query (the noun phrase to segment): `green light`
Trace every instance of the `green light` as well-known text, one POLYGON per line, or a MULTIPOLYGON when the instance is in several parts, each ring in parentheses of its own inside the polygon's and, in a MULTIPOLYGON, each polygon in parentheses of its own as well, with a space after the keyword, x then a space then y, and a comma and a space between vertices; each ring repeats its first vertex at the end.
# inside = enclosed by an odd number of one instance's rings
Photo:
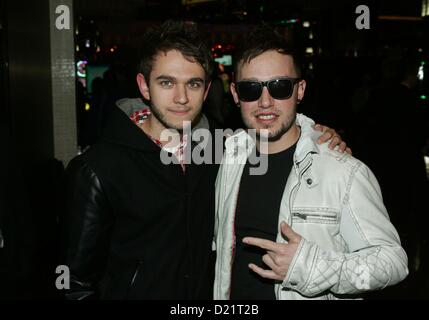
POLYGON ((421 65, 424 66, 425 65, 425 61, 421 61, 421 65))
POLYGON ((263 13, 264 11, 264 7, 262 4, 260 7, 260 12, 263 13))
POLYGON ((426 100, 427 98, 427 96, 425 95, 421 95, 420 98, 422 100, 426 100))

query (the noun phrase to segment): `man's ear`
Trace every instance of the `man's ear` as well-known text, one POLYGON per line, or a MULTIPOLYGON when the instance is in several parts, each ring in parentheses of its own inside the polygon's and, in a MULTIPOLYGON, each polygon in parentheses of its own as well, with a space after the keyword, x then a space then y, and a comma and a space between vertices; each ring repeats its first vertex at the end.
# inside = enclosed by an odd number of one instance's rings
POLYGON ((305 80, 301 80, 298 84, 298 89, 297 100, 300 101, 303 99, 306 87, 306 82, 305 80))
POLYGON ((148 83, 145 78, 143 74, 139 73, 138 73, 136 77, 138 87, 140 92, 145 99, 149 101, 150 99, 150 92, 148 83))
POLYGON ((204 97, 204 101, 205 101, 211 86, 211 81, 210 81, 205 89, 204 97))
POLYGON ((230 86, 230 90, 232 94, 234 101, 235 102, 238 107, 240 103, 236 89, 236 86, 234 82, 231 82, 230 86))

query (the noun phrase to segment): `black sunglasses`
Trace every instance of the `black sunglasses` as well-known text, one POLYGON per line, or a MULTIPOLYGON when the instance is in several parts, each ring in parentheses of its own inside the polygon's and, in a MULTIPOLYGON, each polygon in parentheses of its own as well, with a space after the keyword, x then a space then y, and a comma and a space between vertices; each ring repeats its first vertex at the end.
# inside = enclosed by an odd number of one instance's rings
POLYGON ((261 97, 263 89, 266 86, 271 97, 275 99, 282 100, 289 99, 292 94, 294 89, 294 85, 299 82, 303 78, 298 78, 280 77, 282 78, 273 79, 268 81, 246 80, 237 81, 236 86, 239 99, 244 102, 250 102, 258 100, 261 97))

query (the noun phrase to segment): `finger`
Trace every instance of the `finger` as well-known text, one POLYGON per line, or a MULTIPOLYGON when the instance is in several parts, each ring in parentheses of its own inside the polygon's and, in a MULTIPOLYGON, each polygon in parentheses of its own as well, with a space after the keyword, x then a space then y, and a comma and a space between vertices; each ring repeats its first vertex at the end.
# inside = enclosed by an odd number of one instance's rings
POLYGON ((273 254, 275 253, 266 253, 262 258, 263 262, 277 275, 282 278, 284 278, 286 274, 282 269, 287 270, 290 264, 287 260, 280 260, 280 256, 273 254))
POLYGON ((318 124, 317 123, 314 127, 315 130, 319 131, 324 132, 325 128, 323 125, 318 124))
POLYGON ((282 280, 282 278, 277 275, 271 270, 266 270, 259 267, 254 264, 249 264, 249 268, 253 271, 259 275, 264 278, 276 280, 282 280))
POLYGON ((287 223, 283 221, 281 224, 281 228, 282 234, 286 236, 288 239, 288 243, 298 243, 300 242, 302 237, 297 233, 293 231, 293 230, 287 223))
POLYGON ((266 254, 270 257, 273 262, 275 261, 275 258, 278 254, 272 251, 267 251, 267 252, 266 254))
POLYGON ((269 240, 259 238, 251 237, 247 237, 243 238, 243 243, 250 245, 257 246, 263 249, 272 251, 276 251, 277 249, 277 243, 274 242, 269 240))
POLYGON ((347 147, 346 150, 347 153, 351 155, 352 155, 352 151, 351 148, 347 147))
POLYGON ((275 272, 275 271, 277 268, 277 266, 274 259, 275 259, 275 254, 272 252, 267 252, 262 258, 262 260, 269 268, 275 272))
POLYGON ((318 138, 317 142, 320 144, 326 142, 331 139, 334 135, 333 131, 332 129, 328 129, 318 138))
POLYGON ((342 142, 342 140, 338 135, 334 135, 336 136, 333 136, 330 142, 329 147, 331 149, 333 149, 342 142))
POLYGON ((340 153, 344 153, 345 149, 346 151, 347 146, 345 142, 343 140, 338 146, 338 150, 340 153))

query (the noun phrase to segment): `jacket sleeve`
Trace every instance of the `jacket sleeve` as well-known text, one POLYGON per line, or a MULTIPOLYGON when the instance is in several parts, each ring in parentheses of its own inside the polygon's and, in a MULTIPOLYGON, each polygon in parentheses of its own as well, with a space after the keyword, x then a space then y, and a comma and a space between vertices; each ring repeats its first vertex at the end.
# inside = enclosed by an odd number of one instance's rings
POLYGON ((304 296, 314 296, 327 291, 337 294, 355 294, 363 291, 381 289, 387 286, 396 284, 408 275, 407 256, 400 244, 398 233, 391 223, 383 203, 380 189, 377 181, 369 168, 359 161, 354 168, 348 184, 348 189, 343 200, 341 214, 340 233, 349 249, 348 253, 326 251, 316 244, 303 239, 300 244, 283 283, 284 287, 300 292, 304 296))
POLYGON ((93 298, 97 296, 97 287, 105 269, 109 245, 110 233, 113 217, 109 204, 99 179, 95 173, 86 162, 82 155, 71 161, 67 169, 68 183, 67 216, 66 224, 67 242, 67 250, 66 263, 70 270, 70 289, 66 295, 66 299, 85 299, 89 297, 93 298))

